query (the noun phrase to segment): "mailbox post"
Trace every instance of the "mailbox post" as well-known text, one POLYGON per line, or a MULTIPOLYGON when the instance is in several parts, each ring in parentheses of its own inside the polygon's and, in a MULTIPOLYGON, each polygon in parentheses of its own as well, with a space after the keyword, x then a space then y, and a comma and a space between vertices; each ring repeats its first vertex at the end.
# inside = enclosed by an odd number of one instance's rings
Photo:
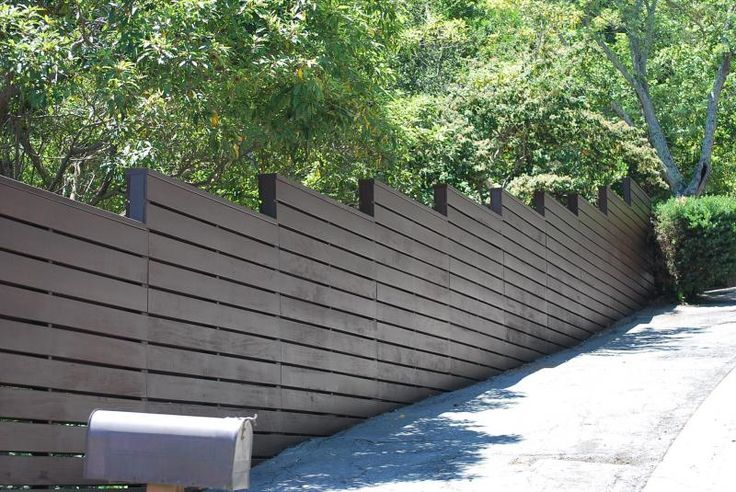
POLYGON ((148 492, 173 492, 184 487, 191 487, 236 490, 248 488, 253 436, 252 427, 252 418, 217 418, 96 410, 89 416, 84 471, 84 478, 111 482, 148 483, 148 492))

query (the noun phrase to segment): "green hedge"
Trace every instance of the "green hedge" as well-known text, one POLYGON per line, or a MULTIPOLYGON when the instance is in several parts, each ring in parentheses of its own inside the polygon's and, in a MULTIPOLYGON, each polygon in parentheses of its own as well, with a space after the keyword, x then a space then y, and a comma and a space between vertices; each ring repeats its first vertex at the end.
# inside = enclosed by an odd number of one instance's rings
POLYGON ((736 277, 736 198, 721 196, 704 196, 706 197, 674 198, 657 206, 655 210, 655 232, 668 271, 672 278, 674 290, 680 300, 692 300, 707 289, 725 286, 736 277))

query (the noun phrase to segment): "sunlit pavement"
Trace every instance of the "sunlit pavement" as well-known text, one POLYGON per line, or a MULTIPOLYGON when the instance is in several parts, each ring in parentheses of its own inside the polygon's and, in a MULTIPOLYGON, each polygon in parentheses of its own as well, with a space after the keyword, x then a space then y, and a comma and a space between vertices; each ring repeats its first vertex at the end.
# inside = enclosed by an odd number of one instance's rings
POLYGON ((465 389, 444 395, 377 417, 333 437, 306 442, 253 469, 252 491, 411 491, 566 490, 596 491, 609 490, 734 490, 736 471, 736 371, 731 372, 736 363, 736 289, 711 292, 705 302, 696 306, 668 306, 648 309, 579 346, 465 389))

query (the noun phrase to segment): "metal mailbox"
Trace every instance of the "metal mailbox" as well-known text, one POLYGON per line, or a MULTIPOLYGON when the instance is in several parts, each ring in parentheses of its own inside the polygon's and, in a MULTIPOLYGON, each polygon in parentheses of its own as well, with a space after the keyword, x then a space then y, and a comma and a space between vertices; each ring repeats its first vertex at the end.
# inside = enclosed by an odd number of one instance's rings
POLYGON ((163 484, 192 487, 236 490, 248 488, 253 436, 251 418, 217 418, 96 410, 89 416, 84 471, 85 478, 116 482, 163 484))

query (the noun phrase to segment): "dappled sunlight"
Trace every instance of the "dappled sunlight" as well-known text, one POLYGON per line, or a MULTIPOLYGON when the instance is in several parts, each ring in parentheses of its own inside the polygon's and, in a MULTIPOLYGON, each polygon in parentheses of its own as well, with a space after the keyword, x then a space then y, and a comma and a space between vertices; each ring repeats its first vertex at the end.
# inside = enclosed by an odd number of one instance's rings
MULTIPOLYGON (((523 436, 513 433, 490 434, 471 417, 475 414, 491 410, 507 408, 515 404, 524 395, 502 388, 483 388, 483 384, 458 392, 467 395, 466 399, 449 401, 444 405, 436 405, 445 395, 372 419, 370 428, 361 424, 330 439, 316 439, 286 451, 279 459, 296 467, 299 463, 299 457, 305 453, 322 453, 325 460, 321 463, 322 473, 295 474, 267 488, 256 488, 252 490, 325 490, 333 486, 346 466, 359 470, 359 476, 351 479, 349 488, 386 483, 399 483, 429 480, 468 479, 468 468, 475 464, 490 447, 521 442, 523 436)), ((267 462, 253 470, 255 484, 260 475, 268 476, 271 463, 267 462)))
POLYGON ((703 328, 697 327, 690 327, 656 328, 649 326, 643 328, 629 331, 618 336, 609 341, 604 345, 591 353, 594 355, 616 355, 623 351, 639 351, 644 352, 677 350, 682 347, 685 342, 703 331, 703 328))

